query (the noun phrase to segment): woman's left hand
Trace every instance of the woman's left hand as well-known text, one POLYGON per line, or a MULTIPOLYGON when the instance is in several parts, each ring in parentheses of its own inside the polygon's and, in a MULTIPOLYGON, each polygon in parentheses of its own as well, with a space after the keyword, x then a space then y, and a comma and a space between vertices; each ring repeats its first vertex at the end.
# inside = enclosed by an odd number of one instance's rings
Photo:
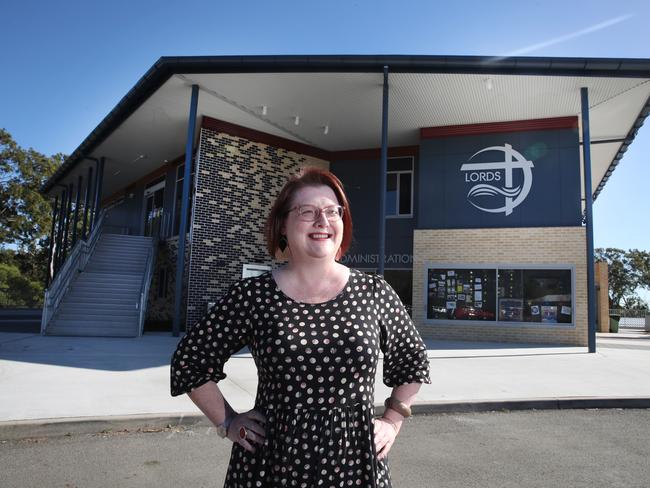
POLYGON ((378 459, 382 459, 386 457, 396 438, 399 431, 399 426, 392 421, 383 417, 374 419, 374 440, 378 459))

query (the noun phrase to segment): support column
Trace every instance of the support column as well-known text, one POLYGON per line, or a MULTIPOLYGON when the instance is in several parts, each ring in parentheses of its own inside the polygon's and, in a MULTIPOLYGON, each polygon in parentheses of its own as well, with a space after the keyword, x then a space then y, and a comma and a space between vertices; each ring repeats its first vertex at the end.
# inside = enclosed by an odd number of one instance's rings
POLYGON ((387 168, 388 108, 389 93, 388 80, 388 66, 384 66, 383 71, 383 88, 382 111, 381 157, 380 160, 380 175, 379 234, 378 259, 379 261, 378 274, 384 275, 385 256, 386 200, 387 168))
POLYGON ((91 186, 93 171, 92 166, 89 166, 88 171, 87 186, 86 184, 85 197, 84 212, 82 230, 82 240, 86 240, 88 224, 88 218, 90 202, 90 197, 92 189, 91 186))
POLYGON ((62 251, 61 264, 65 262, 67 256, 68 246, 68 241, 70 222, 70 216, 72 209, 72 197, 74 189, 73 183, 69 184, 68 192, 67 205, 66 209, 64 231, 62 251))
POLYGON ((94 214, 92 222, 93 222, 93 228, 96 223, 99 217, 101 200, 102 189, 104 168, 105 164, 105 159, 106 158, 102 157, 99 159, 96 180, 95 195, 94 210, 93 212, 94 214))
POLYGON ((47 268, 45 284, 45 289, 47 289, 49 285, 50 281, 53 276, 53 253, 55 246, 54 246, 57 217, 59 199, 58 195, 55 197, 52 215, 52 223, 49 242, 48 258, 47 263, 47 268))
POLYGON ((594 258, 593 229, 593 217, 592 208, 593 204, 592 189, 590 145, 589 110, 588 93, 588 87, 581 87, 582 138, 582 147, 583 153, 584 175, 585 206, 586 218, 586 243, 587 275, 588 319, 588 346, 590 354, 596 352, 596 306, 594 258))
POLYGON ((72 241, 71 248, 73 248, 76 243, 77 237, 78 218, 81 194, 82 180, 82 176, 80 175, 78 176, 77 189, 75 203, 74 215, 73 224, 72 241))
POLYGON ((60 267, 62 258, 63 237, 64 233, 65 215, 65 209, 67 205, 67 188, 65 185, 61 185, 64 189, 61 198, 61 203, 59 211, 58 228, 56 241, 55 258, 55 262, 54 277, 57 273, 60 267))
POLYGON ((188 221, 187 216, 189 205, 190 181, 192 162, 193 143, 195 135, 197 110, 199 89, 198 85, 192 85, 187 137, 186 141, 184 175, 181 208, 181 215, 178 238, 179 240, 177 262, 175 290, 175 302, 173 322, 173 336, 179 336, 180 330, 180 325, 182 301, 183 282, 185 263, 185 244, 188 221))

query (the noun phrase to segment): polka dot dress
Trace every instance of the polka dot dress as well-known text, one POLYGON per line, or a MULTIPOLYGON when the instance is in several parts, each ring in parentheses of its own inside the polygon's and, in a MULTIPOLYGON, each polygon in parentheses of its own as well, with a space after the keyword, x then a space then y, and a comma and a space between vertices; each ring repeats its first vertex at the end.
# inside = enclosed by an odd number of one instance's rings
POLYGON ((225 377, 222 366, 230 356, 245 346, 249 347, 257 365, 259 379, 255 407, 267 417, 265 443, 253 453, 246 452, 239 444, 234 444, 224 487, 230 488, 259 487, 391 487, 388 460, 377 460, 373 438, 374 382, 380 351, 384 353, 383 376, 385 385, 392 387, 408 383, 429 383, 429 365, 424 344, 396 293, 381 277, 351 270, 347 286, 333 299, 320 305, 295 302, 280 291, 270 273, 240 281, 182 338, 172 359, 171 372, 171 391, 174 396, 185 393, 209 381, 217 382, 225 377))

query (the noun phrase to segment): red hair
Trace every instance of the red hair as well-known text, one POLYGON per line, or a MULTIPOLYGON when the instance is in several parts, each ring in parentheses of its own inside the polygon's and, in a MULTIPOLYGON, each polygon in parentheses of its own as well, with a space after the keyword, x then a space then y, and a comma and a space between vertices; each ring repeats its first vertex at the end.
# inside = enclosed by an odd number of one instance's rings
POLYGON ((344 227, 341 245, 337 254, 337 259, 341 258, 349 248, 352 240, 352 221, 349 203, 340 180, 329 171, 313 167, 305 167, 298 174, 290 177, 280 192, 273 205, 267 219, 265 233, 267 249, 271 257, 275 258, 279 248, 282 227, 287 214, 290 210, 293 198, 297 191, 305 187, 326 186, 332 189, 336 196, 339 204, 344 208, 342 220, 344 227))

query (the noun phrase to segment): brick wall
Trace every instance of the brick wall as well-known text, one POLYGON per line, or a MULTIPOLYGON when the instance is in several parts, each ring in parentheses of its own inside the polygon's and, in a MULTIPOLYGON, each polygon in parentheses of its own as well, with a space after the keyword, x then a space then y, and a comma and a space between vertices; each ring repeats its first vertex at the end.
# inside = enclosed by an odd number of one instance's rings
POLYGON ((201 128, 196 187, 193 215, 186 326, 190 327, 204 314, 208 302, 214 301, 226 292, 232 283, 241 278, 242 265, 246 263, 272 264, 273 260, 267 256, 263 234, 266 217, 275 198, 289 176, 296 173, 301 167, 310 166, 329 168, 329 162, 320 159, 205 128, 201 128))
POLYGON ((608 293, 609 289, 608 274, 608 266, 607 262, 601 261, 595 263, 595 277, 596 293, 598 297, 597 304, 597 326, 598 332, 609 332, 610 327, 609 312, 609 297, 608 293))
POLYGON ((424 337, 454 340, 548 343, 587 346, 587 311, 586 236, 584 227, 555 227, 547 228, 448 229, 444 230, 416 230, 414 236, 413 297, 413 319, 424 337), (575 265, 575 284, 573 308, 575 327, 534 324, 520 327, 509 325, 504 326, 488 325, 484 322, 476 325, 450 324, 446 325, 425 323, 425 302, 424 287, 426 262, 487 264, 492 265, 575 265))

